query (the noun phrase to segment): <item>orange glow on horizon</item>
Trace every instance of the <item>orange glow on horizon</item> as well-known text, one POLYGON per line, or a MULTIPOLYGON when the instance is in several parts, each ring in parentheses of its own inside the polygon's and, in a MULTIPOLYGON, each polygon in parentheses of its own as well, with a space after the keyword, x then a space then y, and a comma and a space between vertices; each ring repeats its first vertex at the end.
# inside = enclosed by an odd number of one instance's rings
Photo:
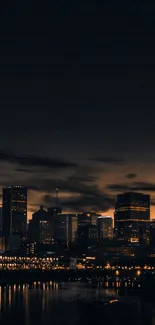
MULTIPOLYGON (((114 209, 109 209, 109 211, 108 209, 106 213, 105 210, 103 213, 101 210, 100 214, 101 212, 101 215, 106 216, 107 216, 107 215, 112 217, 114 220, 114 209)), ((151 206, 150 213, 150 217, 151 219, 155 219, 155 206, 151 206)), ((29 221, 32 217, 32 214, 35 212, 31 212, 28 208, 28 219, 29 221)), ((71 211, 66 211, 66 210, 63 212, 68 213, 66 212, 71 213, 71 211)), ((36 211, 39 210, 39 206, 37 210, 36 208, 36 211)), ((77 212, 72 212, 75 213, 77 212)))

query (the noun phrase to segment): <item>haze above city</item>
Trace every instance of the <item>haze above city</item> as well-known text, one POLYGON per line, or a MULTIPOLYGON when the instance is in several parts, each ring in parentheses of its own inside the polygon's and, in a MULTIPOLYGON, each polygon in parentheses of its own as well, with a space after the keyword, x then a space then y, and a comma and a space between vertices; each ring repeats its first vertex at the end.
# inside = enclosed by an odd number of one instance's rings
POLYGON ((29 187, 28 202, 28 219, 42 204, 46 207, 55 205, 55 189, 59 187, 59 197, 63 210, 78 212, 92 210, 98 211, 106 215, 113 215, 115 201, 117 194, 128 191, 138 191, 151 195, 151 218, 155 218, 155 153, 154 149, 155 127, 154 67, 155 47, 155 27, 154 23, 155 5, 135 2, 126 3, 122 1, 109 3, 99 1, 95 4, 56 2, 50 4, 46 0, 43 7, 41 1, 32 7, 30 1, 22 1, 16 8, 12 6, 11 10, 7 9, 7 4, 3 4, 0 39, 1 43, 0 78, 0 99, 1 115, 0 138, 0 187, 19 184, 29 187))

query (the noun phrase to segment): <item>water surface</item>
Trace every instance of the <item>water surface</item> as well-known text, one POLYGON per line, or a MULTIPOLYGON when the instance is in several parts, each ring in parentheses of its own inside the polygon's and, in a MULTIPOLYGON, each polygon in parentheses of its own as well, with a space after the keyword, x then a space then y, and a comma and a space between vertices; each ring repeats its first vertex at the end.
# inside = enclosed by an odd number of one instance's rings
POLYGON ((139 297, 123 297, 119 298, 119 292, 114 290, 97 288, 95 289, 90 286, 78 283, 63 283, 59 284, 50 282, 51 283, 42 283, 30 285, 15 285, 3 287, 0 287, 0 324, 23 325, 50 325, 48 324, 57 325, 75 325, 92 324, 96 325, 100 324, 113 325, 122 324, 126 325, 136 324, 155 325, 155 319, 154 315, 155 305, 154 303, 142 303, 139 297), (115 300, 117 298, 119 302, 105 305, 105 301, 115 300))

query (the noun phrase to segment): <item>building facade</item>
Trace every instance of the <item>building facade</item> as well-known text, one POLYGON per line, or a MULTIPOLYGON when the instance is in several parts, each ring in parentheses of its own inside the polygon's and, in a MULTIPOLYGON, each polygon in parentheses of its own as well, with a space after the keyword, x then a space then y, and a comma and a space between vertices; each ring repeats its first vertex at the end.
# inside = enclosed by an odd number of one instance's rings
POLYGON ((97 222, 98 234, 98 238, 101 239, 112 239, 113 237, 113 222, 112 217, 109 216, 105 217, 107 216, 100 216, 102 217, 98 217, 97 222))
POLYGON ((3 211, 2 220, 2 230, 3 238, 4 236, 6 243, 8 237, 13 237, 11 241, 13 241, 13 238, 18 237, 23 240, 26 239, 27 233, 27 188, 20 186, 11 186, 7 188, 3 188, 3 202, 2 207, 3 211))
POLYGON ((97 212, 84 212, 86 213, 79 214, 78 217, 78 227, 84 226, 89 224, 96 225, 97 225, 97 220, 100 215, 100 214, 95 213, 97 212))
POLYGON ((28 237, 29 241, 32 241, 43 244, 52 244, 54 240, 53 237, 53 221, 46 210, 45 211, 42 205, 39 210, 32 215, 32 220, 30 220, 28 228, 28 237))
POLYGON ((86 247, 96 245, 98 240, 98 234, 97 227, 96 225, 88 224, 84 225, 86 226, 81 226, 78 233, 78 244, 82 246, 83 248, 86 247))
POLYGON ((54 222, 54 240, 55 242, 67 244, 67 245, 72 243, 75 242, 77 235, 78 222, 76 214, 57 214, 57 215, 54 222))
POLYGON ((150 241, 151 247, 152 245, 155 249, 155 219, 152 219, 150 222, 150 241))
POLYGON ((77 238, 78 221, 78 218, 76 214, 69 214, 67 215, 68 231, 68 243, 70 244, 75 242, 77 238))
POLYGON ((142 240, 148 242, 150 235, 149 231, 150 223, 150 196, 142 193, 136 193, 128 192, 130 193, 121 194, 117 196, 117 201, 116 201, 114 218, 115 226, 115 234, 117 239, 121 240, 125 240, 129 242, 139 242, 142 240))

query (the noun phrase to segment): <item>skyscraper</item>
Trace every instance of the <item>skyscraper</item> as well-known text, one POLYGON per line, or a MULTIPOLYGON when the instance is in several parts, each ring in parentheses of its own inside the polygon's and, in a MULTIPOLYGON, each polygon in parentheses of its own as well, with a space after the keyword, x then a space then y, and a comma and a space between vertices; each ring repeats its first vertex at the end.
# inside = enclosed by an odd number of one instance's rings
POLYGON ((30 220, 28 228, 28 238, 31 242, 32 241, 43 244, 52 244, 53 242, 53 223, 52 219, 46 210, 45 211, 42 205, 39 210, 32 215, 32 219, 30 220))
MULTIPOLYGON (((83 213, 78 215, 78 239, 83 238, 84 235, 83 235, 86 230, 87 229, 89 229, 89 227, 87 228, 84 227, 86 226, 90 226, 90 228, 91 229, 93 229, 93 227, 91 228, 91 225, 93 225, 97 227, 97 220, 99 216, 100 216, 102 215, 95 213, 97 212, 85 212, 83 213)), ((98 229, 96 228, 94 227, 94 229, 98 229)))
POLYGON ((69 214, 65 217, 67 218, 68 230, 68 243, 72 243, 76 241, 77 237, 78 221, 78 216, 75 214, 69 214))
POLYGON ((24 239, 26 238, 27 222, 27 188, 20 186, 10 186, 7 188, 3 188, 3 215, 2 219, 3 219, 2 223, 3 227, 2 234, 3 232, 3 238, 4 236, 6 241, 8 237, 17 236, 21 238, 19 239, 24 239))
POLYGON ((141 238, 147 241, 149 237, 150 210, 150 196, 142 193, 138 193, 128 192, 130 193, 121 194, 117 196, 117 201, 116 201, 114 218, 115 224, 115 230, 116 238, 126 240, 130 242, 139 242, 141 238))
POLYGON ((102 217, 98 217, 97 222, 98 234, 98 238, 101 239, 112 239, 113 237, 113 224, 112 217, 108 216, 100 216, 102 217))
POLYGON ((88 249, 88 246, 93 246, 97 244, 98 239, 98 235, 97 226, 92 224, 87 224, 81 227, 80 228, 80 232, 78 232, 78 243, 82 248, 82 249, 87 247, 88 249))
POLYGON ((77 226, 78 228, 77 215, 75 214, 57 214, 54 224, 54 237, 56 242, 61 243, 70 244, 74 242, 75 242, 77 234, 77 226))
POLYGON ((78 227, 84 226, 88 224, 96 225, 97 223, 97 218, 101 215, 96 213, 96 212, 85 212, 83 213, 78 215, 78 227))
POLYGON ((155 246, 155 219, 152 219, 150 223, 150 243, 154 248, 155 246))

